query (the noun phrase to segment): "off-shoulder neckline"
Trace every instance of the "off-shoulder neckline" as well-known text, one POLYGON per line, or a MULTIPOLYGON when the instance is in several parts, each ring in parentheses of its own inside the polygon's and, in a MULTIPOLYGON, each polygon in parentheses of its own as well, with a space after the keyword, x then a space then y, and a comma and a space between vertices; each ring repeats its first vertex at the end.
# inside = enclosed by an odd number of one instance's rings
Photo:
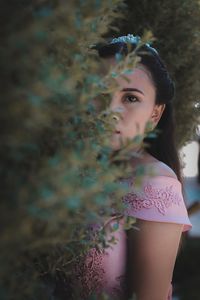
POLYGON ((178 178, 173 177, 164 175, 156 175, 151 177, 147 176, 148 177, 151 179, 152 178, 163 177, 174 180, 178 183, 181 184, 181 183, 178 178))
POLYGON ((179 181, 175 172, 172 168, 162 161, 159 160, 151 155, 147 153, 145 153, 153 159, 149 161, 147 161, 140 162, 138 166, 136 165, 135 164, 135 168, 142 166, 140 167, 146 167, 148 171, 148 169, 155 168, 154 170, 158 175, 155 175, 156 176, 161 176, 171 177, 178 180, 179 181), (170 176, 170 172, 173 175, 171 176, 170 176), (159 170, 159 164, 161 168, 159 170), (162 174, 164 175, 160 175, 158 174, 162 174), (169 173, 169 176, 168 175, 167 173, 169 173), (166 172, 167 171, 169 172, 166 172))
MULTIPOLYGON (((142 180, 147 181, 152 179, 163 178, 163 177, 174 181, 180 185, 182 185, 182 183, 177 179, 179 178, 170 177, 172 176, 160 175, 155 175, 151 176, 147 175, 143 175, 145 176, 141 176, 143 177, 142 180)), ((118 180, 128 180, 135 179, 136 177, 136 175, 129 175, 131 176, 121 178, 118 180)))

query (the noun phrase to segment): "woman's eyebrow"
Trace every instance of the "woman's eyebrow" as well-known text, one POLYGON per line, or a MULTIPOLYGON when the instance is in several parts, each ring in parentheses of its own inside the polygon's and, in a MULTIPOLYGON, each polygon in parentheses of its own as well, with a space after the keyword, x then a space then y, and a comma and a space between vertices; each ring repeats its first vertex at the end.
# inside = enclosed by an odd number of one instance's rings
POLYGON ((144 93, 140 90, 136 88, 124 88, 120 91, 123 92, 128 92, 135 91, 140 93, 144 95, 144 93))

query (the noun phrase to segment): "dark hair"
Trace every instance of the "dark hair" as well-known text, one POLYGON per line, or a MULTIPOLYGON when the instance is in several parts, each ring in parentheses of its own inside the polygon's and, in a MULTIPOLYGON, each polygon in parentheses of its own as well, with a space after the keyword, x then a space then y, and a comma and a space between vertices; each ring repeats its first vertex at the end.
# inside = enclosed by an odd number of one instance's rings
MULTIPOLYGON (((181 181, 180 164, 177 150, 175 144, 174 131, 175 133, 175 125, 174 118, 172 101, 175 93, 175 87, 173 82, 162 59, 160 57, 157 51, 148 44, 143 44, 136 49, 137 43, 131 43, 131 51, 135 51, 137 55, 141 58, 140 63, 144 65, 150 72, 154 82, 156 90, 156 104, 165 104, 165 108, 160 120, 158 124, 157 123, 158 134, 156 138, 150 138, 146 137, 144 141, 149 145, 146 147, 146 151, 154 157, 168 165, 176 174, 178 179, 181 181)), ((124 55, 128 55, 128 48, 126 42, 119 42, 114 42, 116 43, 99 44, 94 47, 98 52, 100 57, 105 58, 114 57, 118 53, 124 55)))

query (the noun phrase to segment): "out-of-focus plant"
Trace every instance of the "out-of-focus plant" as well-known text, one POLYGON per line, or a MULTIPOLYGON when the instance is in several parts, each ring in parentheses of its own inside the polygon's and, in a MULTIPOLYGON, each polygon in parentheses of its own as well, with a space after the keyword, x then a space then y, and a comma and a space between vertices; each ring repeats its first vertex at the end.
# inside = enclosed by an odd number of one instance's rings
MULTIPOLYGON (((111 25, 112 21, 123 17, 121 10, 124 5, 123 0, 101 1, 39 1, 20 3, 7 2, 2 9, 2 14, 1 61, 2 78, 1 83, 1 112, 2 130, 0 151, 2 160, 1 171, 2 184, 0 209, 1 237, 1 274, 0 298, 5 299, 70 299, 70 267, 76 256, 84 253, 98 241, 89 241, 87 235, 87 225, 94 221, 102 224, 112 211, 113 207, 120 211, 122 207, 121 197, 127 189, 114 182, 118 178, 132 171, 126 163, 132 144, 142 143, 140 138, 128 142, 123 149, 114 155, 109 146, 109 138, 113 128, 112 113, 106 109, 107 101, 102 99, 104 112, 97 112, 92 100, 103 92, 111 94, 116 85, 112 73, 119 74, 126 72, 127 68, 134 67, 138 60, 135 54, 129 54, 126 59, 121 61, 103 77, 100 71, 102 64, 96 53, 90 46, 95 43, 106 41, 102 37, 111 28, 117 32, 117 28, 111 25), (121 160, 124 164, 115 164, 121 160)), ((151 39, 151 35, 147 33, 141 41, 141 43, 151 39)), ((130 226, 134 221, 128 218, 126 226, 130 226)))

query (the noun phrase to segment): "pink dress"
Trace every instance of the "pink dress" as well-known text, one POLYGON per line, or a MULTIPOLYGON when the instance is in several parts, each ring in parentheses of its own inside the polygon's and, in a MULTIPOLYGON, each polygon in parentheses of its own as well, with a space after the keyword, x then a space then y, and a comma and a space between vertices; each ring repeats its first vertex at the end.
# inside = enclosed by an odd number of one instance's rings
MULTIPOLYGON (((124 216, 131 216, 136 218, 145 220, 171 223, 184 224, 183 231, 189 230, 192 226, 189 220, 188 215, 182 194, 182 185, 177 179, 166 176, 156 176, 152 177, 144 178, 139 190, 133 186, 133 177, 122 179, 118 182, 121 184, 128 184, 130 191, 123 196, 122 200, 125 205, 124 216)), ((123 227, 124 218, 118 216, 118 229, 114 232, 108 231, 105 239, 108 240, 113 236, 117 239, 117 243, 108 248, 104 248, 100 252, 95 248, 91 249, 83 261, 78 263, 75 269, 77 284, 77 288, 81 288, 81 295, 82 299, 88 299, 92 293, 100 293, 103 291, 109 295, 110 299, 123 299, 125 285, 126 247, 126 233, 123 227)), ((115 226, 117 217, 113 215, 103 226, 115 226)), ((166 300, 172 299, 172 286, 170 283, 168 297, 166 300)))

